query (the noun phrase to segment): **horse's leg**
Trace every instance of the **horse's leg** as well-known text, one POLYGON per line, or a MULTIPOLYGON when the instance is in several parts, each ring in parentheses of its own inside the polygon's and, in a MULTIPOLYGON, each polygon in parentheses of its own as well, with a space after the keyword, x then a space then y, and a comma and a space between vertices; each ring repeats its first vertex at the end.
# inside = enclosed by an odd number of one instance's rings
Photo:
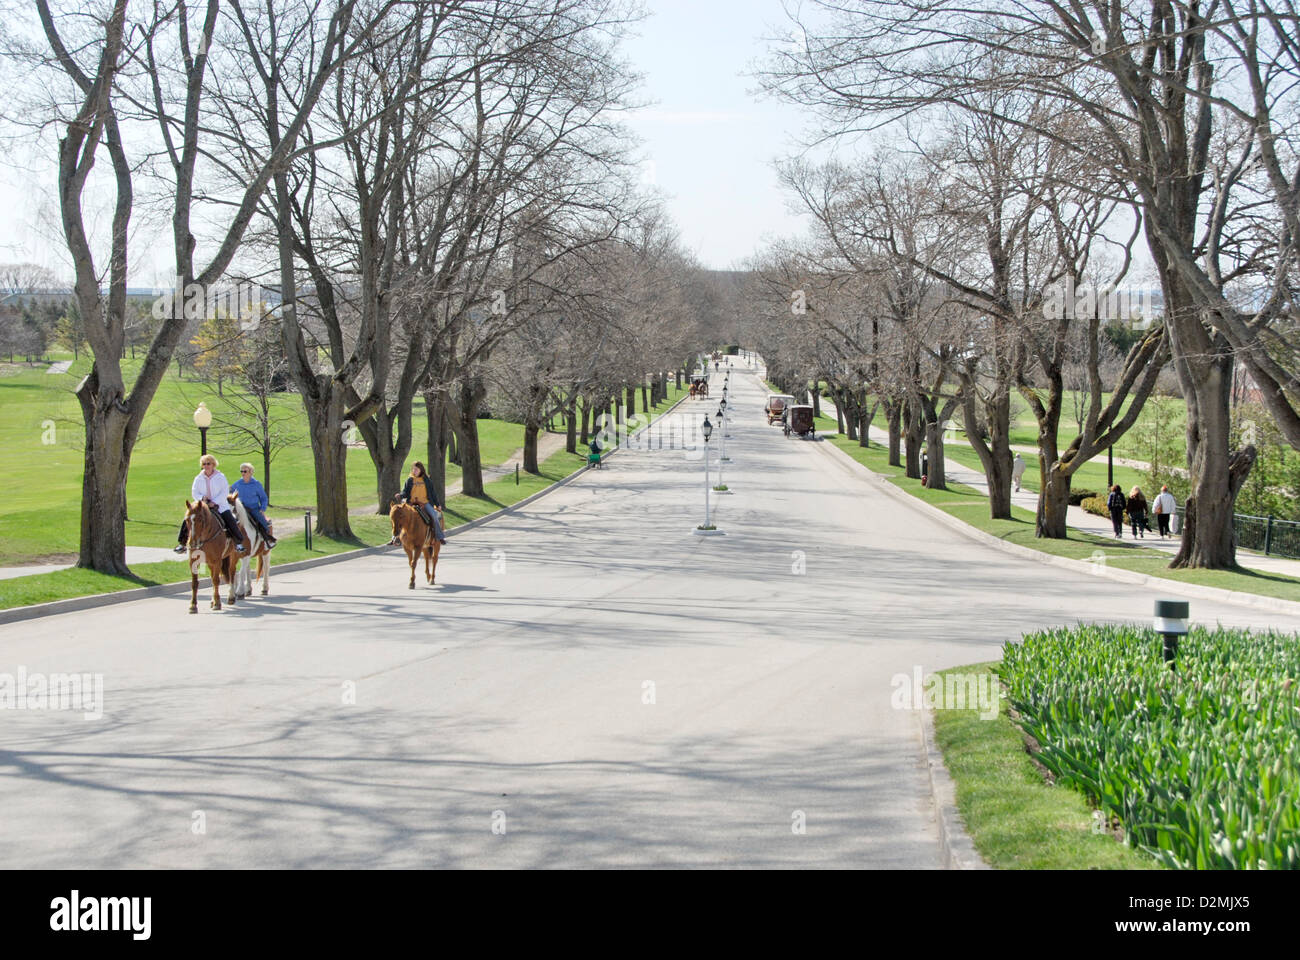
POLYGON ((213 594, 210 609, 220 610, 222 607, 220 597, 220 578, 221 564, 220 560, 213 561, 209 555, 208 564, 209 572, 212 582, 213 594))
POLYGON ((432 547, 431 557, 432 561, 432 570, 429 577, 429 582, 432 584, 436 582, 436 570, 437 562, 440 551, 441 544, 435 541, 432 547))
POLYGON ((192 583, 192 590, 191 603, 189 611, 190 614, 197 614, 197 595, 199 583, 199 577, 197 573, 192 571, 191 577, 192 583))
POLYGON ((223 557, 222 561, 223 575, 227 578, 229 585, 229 590, 228 603, 232 606, 236 604, 236 581, 237 572, 238 558, 228 555, 223 557))
POLYGON ((418 552, 414 551, 408 546, 405 545, 407 554, 410 571, 409 589, 415 589, 415 579, 416 567, 418 560, 418 552))
POLYGON ((269 552, 264 552, 259 559, 258 575, 262 582, 262 588, 261 592, 263 596, 268 595, 269 585, 269 570, 270 566, 269 557, 269 552))

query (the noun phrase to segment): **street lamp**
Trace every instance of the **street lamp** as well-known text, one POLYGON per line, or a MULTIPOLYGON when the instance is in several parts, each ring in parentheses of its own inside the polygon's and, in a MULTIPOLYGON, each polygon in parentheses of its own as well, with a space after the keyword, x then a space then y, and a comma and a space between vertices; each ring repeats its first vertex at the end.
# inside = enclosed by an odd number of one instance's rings
MULTIPOLYGON (((720 420, 725 413, 728 403, 726 396, 726 391, 724 387, 724 395, 721 401, 718 416, 720 420)), ((725 439, 731 437, 727 431, 729 423, 724 427, 723 437, 724 441, 723 448, 723 458, 725 461, 725 439)))
POLYGON ((212 422, 212 416, 211 411, 207 408, 205 403, 201 401, 198 406, 193 415, 193 420, 201 435, 201 455, 206 455, 207 451, 206 446, 206 433, 212 422))
POLYGON ((1165 662, 1169 663, 1171 670, 1175 669, 1175 660, 1180 640, 1188 631, 1189 605, 1188 601, 1156 600, 1154 612, 1154 630, 1163 637, 1163 654, 1165 662))
POLYGON ((709 478, 709 464, 708 443, 714 427, 706 416, 702 425, 702 431, 705 443, 704 452, 705 478, 706 521, 701 530, 707 531, 712 528, 710 513, 710 506, 709 491, 710 487, 709 478))

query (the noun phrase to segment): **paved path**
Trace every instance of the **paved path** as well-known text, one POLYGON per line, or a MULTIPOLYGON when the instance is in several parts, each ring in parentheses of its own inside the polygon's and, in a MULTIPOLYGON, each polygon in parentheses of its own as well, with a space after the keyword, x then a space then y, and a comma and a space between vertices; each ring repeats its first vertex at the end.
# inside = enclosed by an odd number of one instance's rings
MULTIPOLYGON (((31 710, 6 712, 0 723, 0 844, 7 863, 51 867, 543 867, 572 866, 937 867, 941 857, 914 712, 891 708, 894 675, 995 659, 1003 642, 1025 630, 1096 618, 1148 619, 1150 592, 1013 557, 972 541, 884 494, 824 444, 785 438, 762 420, 763 387, 751 376, 735 373, 727 482, 737 493, 714 501, 723 537, 693 537, 702 512, 702 464, 679 451, 621 452, 598 470, 499 521, 453 536, 439 567, 439 586, 406 590, 405 559, 390 553, 272 577, 272 596, 187 617, 187 598, 165 597, 0 627, 0 671, 103 673, 104 716, 31 710), (807 833, 790 829, 802 814, 807 833)), ((1229 605, 1195 602, 1195 620, 1298 630, 1300 620, 1229 605)), ((669 421, 694 424, 712 404, 686 402, 669 421)))
MULTIPOLYGON (((138 547, 126 546, 126 561, 128 566, 138 564, 180 559, 169 548, 138 547)), ((53 572, 74 567, 74 563, 35 565, 9 567, 0 567, 0 580, 23 576, 53 572)))

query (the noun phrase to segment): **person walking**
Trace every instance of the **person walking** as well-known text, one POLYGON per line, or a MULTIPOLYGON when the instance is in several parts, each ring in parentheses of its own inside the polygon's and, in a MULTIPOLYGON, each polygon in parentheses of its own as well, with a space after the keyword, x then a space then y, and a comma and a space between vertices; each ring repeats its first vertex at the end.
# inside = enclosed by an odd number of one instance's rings
POLYGON ((1130 492, 1127 502, 1127 509, 1134 539, 1144 537, 1144 531, 1149 528, 1147 517, 1147 502, 1139 486, 1135 486, 1130 492))
POLYGON ((428 480, 424 465, 417 460, 413 465, 400 497, 401 502, 410 503, 422 512, 434 529, 436 539, 444 546, 447 541, 442 527, 441 506, 437 502, 433 486, 428 480))
POLYGON ((1026 469, 1026 464, 1021 454, 1017 453, 1013 462, 1012 476, 1015 486, 1015 492, 1021 492, 1021 481, 1026 469))
MULTIPOLYGON (((227 480, 217 468, 218 462, 212 454, 204 454, 200 460, 200 471, 192 484, 192 499, 206 501, 211 510, 215 511, 223 523, 227 533, 236 544, 236 552, 241 554, 246 552, 238 525, 228 501, 229 487, 227 480)), ((182 521, 178 537, 178 546, 173 550, 177 553, 186 553, 189 534, 187 522, 182 521)))
POLYGON ((1153 512, 1156 517, 1159 534, 1163 539, 1170 535, 1171 519, 1176 511, 1176 500, 1169 491, 1167 485, 1162 485, 1160 493, 1153 503, 1153 512))
POLYGON ((231 486, 231 490, 238 495, 239 500, 243 505, 251 521, 257 528, 269 550, 276 546, 277 540, 272 535, 264 513, 269 505, 269 499, 262 484, 254 478, 254 469, 251 463, 244 462, 240 467, 241 478, 231 486))
POLYGON ((1115 538, 1122 538, 1122 533, 1124 518, 1124 514, 1127 504, 1118 484, 1114 484, 1111 488, 1107 501, 1107 505, 1112 521, 1115 538))

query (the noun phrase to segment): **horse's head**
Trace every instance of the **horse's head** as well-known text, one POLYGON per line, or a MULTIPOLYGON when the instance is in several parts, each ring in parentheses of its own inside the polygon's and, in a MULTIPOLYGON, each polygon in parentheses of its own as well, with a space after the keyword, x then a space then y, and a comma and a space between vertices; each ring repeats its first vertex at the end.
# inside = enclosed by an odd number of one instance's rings
POLYGON ((232 507, 238 499, 238 493, 234 491, 228 492, 227 501, 232 507))

